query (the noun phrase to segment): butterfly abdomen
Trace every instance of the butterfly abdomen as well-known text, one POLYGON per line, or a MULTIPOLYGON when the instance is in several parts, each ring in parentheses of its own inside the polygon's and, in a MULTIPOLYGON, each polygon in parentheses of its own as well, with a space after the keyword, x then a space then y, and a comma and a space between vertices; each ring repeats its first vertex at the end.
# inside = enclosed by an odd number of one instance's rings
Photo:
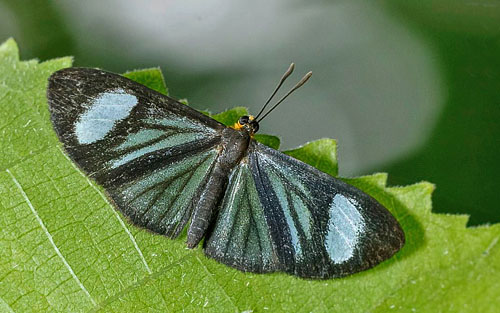
POLYGON ((225 191, 230 173, 246 154, 250 140, 250 136, 246 130, 236 130, 229 128, 222 130, 222 141, 220 145, 220 151, 216 161, 211 171, 211 174, 201 193, 201 195, 194 209, 190 226, 189 227, 187 237, 187 247, 194 248, 205 235, 215 216, 215 210, 225 191))

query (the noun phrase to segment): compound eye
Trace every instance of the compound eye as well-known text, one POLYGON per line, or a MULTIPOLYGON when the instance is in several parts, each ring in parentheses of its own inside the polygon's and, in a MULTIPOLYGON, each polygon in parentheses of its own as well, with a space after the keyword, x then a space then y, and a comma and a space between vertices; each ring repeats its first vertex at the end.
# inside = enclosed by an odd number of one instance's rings
POLYGON ((254 133, 256 133, 259 129, 259 123, 256 121, 252 121, 250 124, 254 133))
POLYGON ((241 116, 239 120, 239 124, 243 125, 248 124, 250 120, 249 117, 250 116, 241 116))

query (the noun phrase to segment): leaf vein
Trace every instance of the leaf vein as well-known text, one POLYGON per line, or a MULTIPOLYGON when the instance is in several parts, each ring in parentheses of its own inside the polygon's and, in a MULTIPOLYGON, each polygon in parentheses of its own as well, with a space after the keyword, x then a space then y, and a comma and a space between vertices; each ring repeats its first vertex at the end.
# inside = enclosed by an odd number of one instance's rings
POLYGON ((204 269, 207 274, 208 277, 217 284, 225 297, 229 302, 235 309, 237 313, 239 310, 235 303, 233 301, 224 288, 217 280, 212 277, 213 275, 214 274, 210 272, 206 266, 197 255, 195 257, 204 269))
POLYGON ((92 303, 93 305, 97 304, 88 291, 78 278, 73 270, 64 257, 55 243, 50 233, 43 222, 41 218, 38 214, 36 210, 27 196, 22 187, 10 170, 6 168, 6 172, 11 176, 11 178, 28 205, 28 206, 34 215, 36 219, 43 231, 46 235, 50 243, 53 247, 56 253, 62 261, 65 267, 66 267, 70 274, 77 283, 80 288, 86 295, 92 303))
POLYGON ((109 202, 106 197, 90 180, 81 170, 77 168, 74 164, 65 154, 59 146, 57 146, 58 149, 65 158, 69 161, 72 166, 79 174, 85 178, 87 182, 99 195, 112 210, 113 213, 118 220, 121 226, 129 237, 135 248, 138 254, 148 273, 148 274, 152 274, 152 271, 146 261, 144 256, 135 239, 128 228, 123 220, 109 202))

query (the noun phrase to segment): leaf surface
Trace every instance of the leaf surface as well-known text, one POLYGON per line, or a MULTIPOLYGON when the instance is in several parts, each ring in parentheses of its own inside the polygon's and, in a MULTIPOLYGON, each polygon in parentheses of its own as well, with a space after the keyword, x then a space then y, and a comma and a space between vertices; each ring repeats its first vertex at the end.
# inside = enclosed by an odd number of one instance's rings
POLYGON ((142 84, 148 87, 165 95, 168 95, 168 90, 166 87, 164 78, 162 73, 159 68, 147 68, 149 69, 144 69, 133 71, 127 72, 122 75, 126 77, 142 84))
MULTIPOLYGON (((467 216, 432 214, 431 197, 434 186, 425 182, 403 187, 386 187, 386 174, 378 174, 345 180, 373 196, 391 211, 400 222, 406 234, 407 244, 395 257, 370 270, 341 279, 322 281, 305 280, 279 273, 262 275, 243 273, 206 258, 200 248, 192 250, 185 249, 184 238, 169 240, 133 226, 108 203, 101 188, 86 178, 62 152, 60 144, 52 128, 45 96, 47 79, 53 71, 72 65, 70 57, 39 63, 35 61, 19 61, 17 46, 12 39, 0 45, 0 215, 0 310, 10 312, 140 312, 144 311, 233 312, 435 312, 443 311, 474 312, 495 312, 500 305, 500 228, 499 224, 466 229, 467 216)), ((333 175, 337 174, 336 143, 324 138, 287 153, 333 175)), ((129 73, 125 75, 164 92, 158 69, 129 73)), ((234 123, 244 109, 236 108, 214 117, 227 124, 234 123)))

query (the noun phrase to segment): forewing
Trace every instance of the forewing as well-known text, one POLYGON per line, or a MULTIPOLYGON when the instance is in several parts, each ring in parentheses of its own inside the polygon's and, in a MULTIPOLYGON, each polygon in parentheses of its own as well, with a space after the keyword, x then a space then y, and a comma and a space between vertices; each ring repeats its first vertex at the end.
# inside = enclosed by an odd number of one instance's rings
POLYGON ((217 146, 220 142, 220 131, 223 125, 187 106, 119 75, 99 70, 83 68, 68 68, 55 73, 50 77, 47 95, 53 125, 68 154, 82 170, 104 187, 114 202, 133 222, 159 233, 175 237, 189 219, 193 203, 206 181, 217 155, 217 146))
POLYGON ((229 189, 226 194, 214 230, 207 241, 205 251, 210 256, 226 264, 244 270, 255 272, 280 271, 307 278, 328 278, 345 276, 372 267, 390 257, 404 245, 404 234, 398 223, 386 209, 367 194, 304 163, 263 145, 252 142, 247 158, 232 175, 229 189), (245 236, 241 234, 257 233, 269 243, 264 249, 261 243, 260 250, 246 248, 251 241, 251 235, 245 236), (243 193, 241 185, 234 183, 237 171, 243 171, 245 175, 242 181, 249 192, 243 193), (260 222, 250 223, 246 232, 242 230, 247 215, 260 222), (241 206, 247 201, 247 206, 241 206), (234 227, 228 228, 231 223, 234 227))

